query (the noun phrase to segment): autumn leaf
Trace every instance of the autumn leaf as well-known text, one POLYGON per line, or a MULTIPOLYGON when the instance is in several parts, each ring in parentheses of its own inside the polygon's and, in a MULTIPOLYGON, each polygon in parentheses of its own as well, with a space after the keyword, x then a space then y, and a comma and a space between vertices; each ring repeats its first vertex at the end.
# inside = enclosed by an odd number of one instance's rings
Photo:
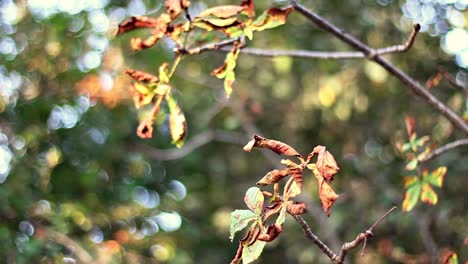
POLYGON ((258 240, 256 242, 249 246, 244 246, 243 253, 242 251, 242 256, 243 264, 247 264, 252 262, 256 260, 261 254, 267 242, 258 240))
POLYGON ((265 209, 265 213, 264 214, 263 219, 267 219, 271 217, 272 215, 276 214, 281 211, 282 208, 284 207, 282 202, 276 202, 271 205, 266 207, 265 209))
POLYGON ((141 138, 145 139, 152 138, 153 128, 154 119, 152 118, 148 118, 141 121, 137 129, 137 135, 141 138))
POLYGON ((183 46, 183 44, 184 38, 180 38, 182 34, 190 30, 190 22, 186 22, 182 23, 171 25, 168 26, 166 31, 165 36, 171 39, 178 44, 178 45, 183 46))
POLYGON ((185 139, 187 135, 187 125, 185 117, 179 105, 175 99, 168 93, 166 96, 166 100, 168 104, 169 112, 169 124, 172 141, 173 145, 174 144, 179 148, 183 146, 185 139))
POLYGON ((442 187, 445 176, 447 172, 447 167, 443 166, 439 167, 430 173, 427 173, 427 171, 424 171, 422 175, 423 177, 423 181, 427 182, 437 187, 442 187))
POLYGON ((244 151, 249 152, 255 147, 260 148, 264 148, 269 149, 275 152, 275 153, 284 155, 289 156, 295 156, 299 157, 301 156, 295 149, 288 145, 282 142, 265 138, 257 135, 254 135, 254 140, 248 142, 248 143, 243 149, 244 151))
POLYGON ((250 210, 235 210, 235 211, 231 213, 230 238, 229 236, 229 238, 232 242, 236 233, 240 231, 246 227, 250 222, 255 221, 259 221, 261 217, 250 210))
POLYGON ((338 198, 339 197, 324 178, 320 178, 318 179, 319 191, 319 196, 323 210, 328 215, 326 216, 330 216, 330 209, 338 198))
POLYGON ((156 20, 156 22, 153 28, 152 35, 146 39, 144 40, 143 40, 139 38, 132 38, 130 44, 131 48, 136 51, 137 51, 148 48, 152 46, 160 39, 164 36, 167 30, 168 26, 171 21, 170 15, 163 13, 156 20))
POLYGON ((287 201, 292 198, 297 196, 298 195, 302 192, 301 189, 302 185, 300 185, 293 177, 293 181, 288 181, 284 189, 284 200, 287 201))
POLYGON ((284 169, 286 170, 278 170, 276 169, 269 172, 259 181, 255 184, 263 186, 275 183, 277 182, 288 175, 289 171, 290 170, 284 169))
POLYGON ((405 116, 405 121, 407 132, 407 134, 409 138, 416 134, 415 129, 416 125, 416 121, 415 120, 412 116, 408 115, 405 116))
POLYGON ((286 209, 289 214, 294 215, 300 215, 305 213, 306 211, 306 204, 302 202, 291 202, 287 204, 286 209))
POLYGON ((252 187, 248 189, 244 198, 244 201, 248 207, 250 209, 258 215, 260 215, 263 209, 264 197, 260 189, 256 187, 252 187))
POLYGON ((422 184, 421 193, 421 201, 430 205, 435 205, 438 201, 438 196, 430 185, 426 183, 424 183, 422 184))
POLYGON ((165 5, 167 12, 170 16, 173 21, 182 11, 182 10, 186 10, 190 5, 190 1, 188 0, 166 0, 165 3, 165 5))
POLYGON ((266 29, 269 29, 277 27, 282 25, 285 24, 287 18, 292 11, 294 9, 291 7, 287 7, 289 8, 281 9, 275 8, 271 8, 266 11, 261 15, 254 21, 252 23, 248 28, 254 31, 262 31, 266 29))
POLYGON ((233 89, 232 86, 235 80, 235 75, 234 70, 236 66, 236 62, 238 55, 240 51, 238 42, 235 42, 231 50, 226 56, 226 58, 223 64, 219 67, 215 69, 210 73, 218 78, 223 79, 224 79, 224 87, 227 97, 229 98, 231 94, 233 89))
POLYGON ((119 35, 136 29, 143 28, 152 28, 156 26, 159 22, 157 19, 149 18, 151 17, 141 16, 135 16, 126 20, 119 24, 117 34, 115 35, 119 35))
POLYGON ((136 109, 138 109, 147 104, 151 103, 154 97, 154 93, 151 92, 151 89, 144 85, 139 83, 133 83, 131 87, 130 88, 130 93, 132 94, 132 98, 136 109))
POLYGON ((421 182, 417 176, 406 176, 403 181, 404 187, 407 189, 404 196, 402 205, 402 209, 404 212, 408 212, 412 210, 417 203, 419 199, 421 192, 421 182))
POLYGON ((280 224, 275 224, 277 223, 270 225, 267 228, 266 232, 261 234, 258 236, 258 240, 261 241, 270 242, 277 238, 282 232, 283 230, 283 226, 280 224))
POLYGON ((156 83, 160 80, 159 79, 158 77, 151 74, 145 72, 132 69, 128 69, 124 71, 125 73, 135 80, 139 82, 150 83, 156 83))
POLYGON ((301 168, 299 167, 288 168, 288 172, 294 180, 297 185, 300 191, 302 189, 303 181, 303 172, 301 168))
POLYGON ((338 172, 339 168, 332 154, 328 152, 324 146, 318 146, 314 148, 313 152, 318 154, 316 165, 317 170, 318 170, 323 177, 329 182, 333 181, 333 176, 338 172))

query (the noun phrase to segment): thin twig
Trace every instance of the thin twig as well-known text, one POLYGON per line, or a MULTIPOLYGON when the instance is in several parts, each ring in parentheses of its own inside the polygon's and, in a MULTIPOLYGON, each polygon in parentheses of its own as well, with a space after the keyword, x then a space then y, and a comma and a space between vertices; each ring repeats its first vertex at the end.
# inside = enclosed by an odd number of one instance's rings
POLYGON ((200 47, 192 48, 188 49, 182 48, 176 48, 175 47, 174 52, 178 54, 178 53, 191 55, 195 55, 208 51, 218 50, 223 47, 228 46, 233 44, 237 41, 239 41, 239 38, 234 38, 232 39, 227 39, 219 42, 206 44, 200 47))
POLYGON ((467 146, 468 144, 468 139, 461 139, 450 143, 448 143, 434 150, 426 156, 425 157, 424 159, 420 160, 420 162, 425 162, 437 157, 445 152, 461 146, 467 146))
POLYGON ((462 131, 466 135, 468 135, 468 124, 450 108, 443 103, 437 98, 425 89, 425 87, 407 74, 379 55, 375 53, 375 50, 331 23, 295 1, 296 0, 291 0, 291 3, 294 9, 322 29, 330 33, 352 47, 364 53, 368 59, 373 60, 384 68, 390 73, 396 77, 409 88, 418 96, 424 99, 427 103, 444 116, 456 127, 462 131))

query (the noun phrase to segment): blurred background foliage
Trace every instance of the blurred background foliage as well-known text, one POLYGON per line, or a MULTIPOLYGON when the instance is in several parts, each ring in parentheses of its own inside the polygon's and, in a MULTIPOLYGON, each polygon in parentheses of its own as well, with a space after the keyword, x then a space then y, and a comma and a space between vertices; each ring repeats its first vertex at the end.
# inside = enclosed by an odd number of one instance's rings
MULTIPOLYGON (((260 151, 245 154, 241 148, 254 133, 286 142, 305 154, 318 144, 326 146, 335 156, 341 168, 333 187, 341 196, 328 219, 321 211, 314 180, 304 179, 305 190, 299 199, 308 202, 309 213, 304 216, 315 232, 336 251, 343 241, 351 240, 394 204, 400 205, 403 195, 402 178, 412 172, 404 172, 404 159, 395 148, 395 143, 406 141, 404 115, 410 114, 417 118, 419 135, 429 134, 439 145, 463 137, 449 122, 413 95, 399 82, 376 64, 363 60, 316 60, 281 57, 272 59, 240 55, 234 94, 230 100, 225 99, 222 82, 208 73, 223 62, 223 52, 212 52, 184 58, 171 81, 186 114, 189 128, 188 142, 182 150, 172 149, 167 123, 162 115, 151 140, 141 140, 135 134, 138 118, 128 91, 130 79, 121 72, 128 67, 155 73, 160 63, 172 59, 170 42, 159 43, 153 48, 136 53, 129 50, 129 38, 146 34, 142 31, 114 38, 118 23, 133 15, 157 15, 163 7, 162 1, 146 0, 116 1, 0 0, 0 258, 7 263, 228 263, 238 246, 228 241, 230 211, 244 207, 243 197, 246 190, 268 171, 279 166, 280 157, 260 151)), ((422 23, 422 31, 409 53, 389 56, 391 61, 423 83, 437 72, 438 66, 443 66, 462 86, 468 84, 468 17, 466 0, 367 0, 335 1, 303 1, 306 5, 375 48, 404 43, 414 22, 422 23)), ((461 261, 468 259, 468 210, 466 200, 468 177, 467 148, 458 148, 426 164, 430 170, 442 164, 449 167, 437 206, 420 205, 410 213, 394 212, 377 230, 363 257, 353 251, 349 263, 436 263, 447 249, 456 250, 461 261)), ((350 50, 343 43, 318 29, 294 12, 285 26, 256 34, 254 41, 247 43, 250 47, 274 49, 303 49, 321 51, 350 50)), ((267 246, 258 263, 327 263, 326 257, 305 238, 292 218, 287 218, 284 235, 267 246)), ((460 114, 467 110, 466 94, 443 81, 432 92, 460 114)), ((211 5, 237 4, 237 1, 192 1, 189 11, 193 16, 211 5)), ((273 5, 274 1, 256 0, 258 12, 273 5)))

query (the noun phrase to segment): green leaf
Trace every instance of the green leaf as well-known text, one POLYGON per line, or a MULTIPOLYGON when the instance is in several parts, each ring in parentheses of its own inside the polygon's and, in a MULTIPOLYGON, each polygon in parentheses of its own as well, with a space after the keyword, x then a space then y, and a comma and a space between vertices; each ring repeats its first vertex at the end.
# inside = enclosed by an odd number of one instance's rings
POLYGON ((414 159, 409 162, 407 164, 405 168, 407 170, 413 170, 417 167, 418 163, 418 160, 416 159, 414 159))
POLYGON ((406 212, 411 211, 417 203, 418 200, 421 192, 421 181, 415 176, 406 176, 404 180, 404 184, 407 189, 403 200, 402 207, 403 211, 406 212))
POLYGON ((181 148, 184 144, 187 133, 187 126, 185 116, 176 100, 169 94, 167 94, 166 97, 170 114, 169 117, 169 124, 172 141, 178 148, 181 148))
POLYGON ((243 229, 252 221, 256 220, 260 220, 259 216, 253 212, 249 210, 235 210, 235 211, 231 213, 230 238, 229 236, 229 238, 232 242, 234 238, 235 234, 243 229))
POLYGON ((438 201, 438 197, 434 190, 433 189, 429 184, 426 183, 422 185, 421 200, 421 201, 430 205, 435 205, 438 201))
POLYGON ((421 147, 427 142, 430 140, 430 136, 424 136, 420 138, 415 141, 415 145, 419 147, 421 147))
POLYGON ((227 97, 230 97, 231 94, 233 89, 232 86, 235 80, 235 75, 234 70, 236 66, 236 61, 238 57, 240 50, 238 46, 238 44, 234 44, 231 50, 227 55, 225 59, 224 64, 217 68, 210 73, 218 78, 223 79, 224 77, 224 87, 227 97))
POLYGON ((434 186, 438 187, 442 187, 445 176, 447 172, 447 167, 443 166, 439 167, 430 173, 423 173, 423 181, 431 184, 434 186))
POLYGON ((256 215, 260 215, 262 212, 264 200, 264 196, 263 195, 258 187, 252 187, 248 189, 244 198, 244 200, 246 204, 256 215))
POLYGON ((284 207, 283 205, 275 222, 275 223, 281 225, 285 222, 286 208, 285 204, 284 207))
POLYGON ((267 242, 258 240, 256 242, 249 246, 244 247, 242 254, 242 256, 243 264, 247 264, 252 262, 256 260, 261 254, 267 242))

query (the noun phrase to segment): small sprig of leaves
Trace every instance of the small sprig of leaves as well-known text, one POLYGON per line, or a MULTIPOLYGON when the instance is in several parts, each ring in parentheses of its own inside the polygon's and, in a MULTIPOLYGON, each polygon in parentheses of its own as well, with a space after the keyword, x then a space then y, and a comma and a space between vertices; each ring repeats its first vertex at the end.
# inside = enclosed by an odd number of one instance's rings
MULTIPOLYGON (((177 47, 173 50, 175 57, 170 74, 161 75, 161 67, 167 67, 170 62, 165 62, 161 65, 158 78, 151 74, 131 69, 126 70, 126 73, 136 81, 131 90, 136 108, 153 103, 153 109, 141 120, 137 132, 138 137, 151 138, 155 118, 159 111, 161 102, 166 99, 170 112, 171 135, 173 142, 176 146, 181 147, 187 134, 187 130, 183 113, 180 107, 170 94, 172 87, 169 83, 170 79, 182 57, 187 54, 196 54, 196 52, 187 52, 198 48, 190 46, 191 42, 196 45, 202 45, 214 40, 219 42, 228 38, 238 39, 233 41, 231 50, 226 56, 224 63, 213 70, 210 74, 224 80, 224 87, 227 97, 231 95, 235 78, 235 68, 237 64, 237 60, 241 47, 240 40, 253 39, 253 33, 277 27, 284 24, 293 7, 279 8, 270 8, 257 17, 255 16, 253 0, 243 0, 240 5, 225 5, 212 7, 202 12, 191 20, 188 10, 190 4, 190 0, 165 0, 166 11, 155 18, 140 16, 131 17, 120 24, 116 34, 120 35, 138 29, 152 29, 152 34, 144 40, 136 36, 130 40, 130 46, 136 52, 153 46, 161 39, 165 37, 175 42, 177 47), (180 18, 181 13, 185 13, 185 20, 180 18), (197 34, 196 30, 203 32, 197 34), (162 81, 161 77, 167 78, 162 81), (204 34, 208 32, 213 34, 204 34)), ((218 45, 213 45, 213 49, 220 49, 218 45)))
POLYGON ((430 205, 435 205, 438 201, 438 196, 432 186, 438 187, 442 187, 445 176, 447 172, 447 167, 441 166, 430 172, 426 169, 421 167, 421 162, 430 154, 434 147, 434 144, 429 144, 430 138, 429 136, 425 136, 418 138, 416 130, 416 122, 414 118, 410 116, 405 116, 405 122, 409 141, 399 147, 400 151, 406 154, 406 158, 408 162, 405 169, 411 171, 416 170, 421 173, 417 175, 404 176, 403 183, 405 192, 402 204, 402 209, 405 213, 411 211, 415 206, 419 200, 430 205))
POLYGON ((329 217, 331 208, 334 204, 338 196, 330 185, 339 168, 332 154, 328 152, 324 146, 317 146, 305 158, 290 146, 282 142, 255 135, 253 139, 244 147, 244 151, 249 152, 254 148, 266 148, 278 154, 298 158, 298 163, 286 158, 280 162, 287 168, 280 170, 273 170, 269 172, 258 181, 257 185, 262 186, 273 185, 273 192, 266 191, 256 187, 252 187, 247 190, 244 200, 249 210, 235 210, 231 215, 230 240, 234 239, 236 233, 249 226, 247 235, 239 241, 239 248, 231 264, 240 263, 250 263, 260 256, 266 243, 274 240, 282 233, 286 212, 292 215, 299 215, 306 212, 306 204, 292 200, 302 192, 303 180, 303 171, 307 169, 311 170, 318 182, 319 196, 323 210, 329 217), (280 180, 289 176, 281 191, 280 180), (276 218, 272 224, 266 226, 267 219, 276 218), (270 205, 264 206, 265 197, 270 198, 270 205), (310 162, 316 155, 318 160, 314 163, 310 162))

